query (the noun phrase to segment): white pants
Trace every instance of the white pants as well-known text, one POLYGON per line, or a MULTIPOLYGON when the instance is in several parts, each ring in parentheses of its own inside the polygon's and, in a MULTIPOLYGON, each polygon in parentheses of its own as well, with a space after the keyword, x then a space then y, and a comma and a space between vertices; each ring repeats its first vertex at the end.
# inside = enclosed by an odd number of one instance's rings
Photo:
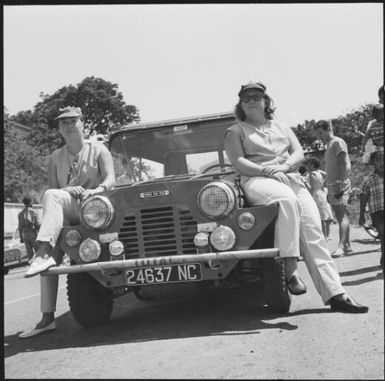
POLYGON ((280 255, 284 257, 298 257, 301 253, 317 290, 325 304, 334 296, 345 292, 342 286, 338 271, 327 247, 327 243, 323 235, 320 215, 316 203, 306 188, 290 178, 290 187, 274 179, 263 177, 250 178, 243 186, 248 200, 252 205, 279 203, 279 209, 275 229, 275 245, 280 251, 280 255))
MULTIPOLYGON (((60 234, 61 230, 64 225, 71 225, 79 223, 79 218, 80 202, 67 192, 59 189, 49 189, 44 193, 43 200, 43 212, 42 221, 39 233, 37 237, 37 241, 48 242, 54 247, 60 234)), ((41 296, 41 313, 55 312, 56 306, 58 287, 58 275, 40 276, 41 296)))

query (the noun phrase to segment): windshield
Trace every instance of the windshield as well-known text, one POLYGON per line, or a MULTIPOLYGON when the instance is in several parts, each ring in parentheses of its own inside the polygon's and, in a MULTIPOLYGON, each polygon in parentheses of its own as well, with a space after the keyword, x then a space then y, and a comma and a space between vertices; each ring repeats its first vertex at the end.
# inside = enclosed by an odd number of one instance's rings
POLYGON ((109 148, 113 156, 116 179, 116 185, 134 184, 143 181, 151 181, 167 176, 189 177, 199 174, 227 169, 231 165, 223 148, 224 140, 224 131, 229 125, 216 121, 215 125, 205 126, 201 125, 193 126, 181 125, 141 131, 128 131, 116 134, 111 137, 109 148))

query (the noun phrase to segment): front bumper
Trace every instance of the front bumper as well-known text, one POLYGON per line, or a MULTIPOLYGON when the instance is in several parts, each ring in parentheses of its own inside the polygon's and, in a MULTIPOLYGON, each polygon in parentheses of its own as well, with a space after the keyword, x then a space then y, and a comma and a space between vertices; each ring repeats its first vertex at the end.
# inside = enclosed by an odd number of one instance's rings
POLYGON ((225 261, 247 259, 270 258, 280 259, 279 250, 275 248, 271 248, 267 249, 244 250, 234 251, 230 251, 210 253, 183 255, 164 256, 156 257, 151 257, 103 262, 65 266, 52 267, 40 275, 64 274, 97 271, 101 271, 109 269, 116 269, 137 268, 177 264, 200 263, 218 262, 225 261))

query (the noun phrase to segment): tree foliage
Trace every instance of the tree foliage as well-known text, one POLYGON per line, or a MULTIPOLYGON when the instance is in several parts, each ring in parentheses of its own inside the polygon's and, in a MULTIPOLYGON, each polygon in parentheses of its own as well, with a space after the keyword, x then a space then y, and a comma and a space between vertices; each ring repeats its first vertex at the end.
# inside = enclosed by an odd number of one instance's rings
POLYGON ((6 201, 19 203, 27 190, 39 203, 41 194, 47 183, 47 164, 48 156, 56 149, 63 145, 64 141, 58 130, 58 124, 55 118, 60 114, 59 109, 68 106, 74 106, 82 108, 86 138, 96 134, 105 135, 129 123, 140 120, 138 109, 134 106, 125 104, 122 93, 118 91, 118 85, 100 78, 90 77, 86 78, 77 85, 64 86, 51 95, 42 93, 40 95, 41 100, 35 105, 33 110, 23 111, 11 116, 5 110, 4 115, 5 171, 4 175, 5 183, 4 189, 6 201), (12 128, 12 121, 32 127, 32 133, 27 137, 23 137, 12 128))
MULTIPOLYGON (((135 121, 139 121, 139 110, 134 106, 125 104, 122 93, 118 91, 118 85, 100 78, 90 77, 86 78, 77 85, 64 86, 51 95, 42 93, 40 95, 42 100, 34 106, 34 110, 29 120, 34 127, 31 139, 32 143, 41 147, 42 151, 47 155, 64 143, 58 131, 58 124, 55 119, 59 114, 59 109, 68 106, 73 106, 80 107, 83 113, 85 138, 89 137, 96 134, 106 135, 122 126, 135 121)), ((26 117, 23 113, 20 117, 26 117)))
POLYGON ((13 122, 10 118, 6 110, 4 110, 4 165, 4 200, 8 202, 21 202, 23 197, 28 194, 34 202, 41 202, 40 196, 47 182, 46 166, 47 166, 46 157, 42 156, 37 148, 29 144, 28 137, 24 137, 13 128, 13 122))

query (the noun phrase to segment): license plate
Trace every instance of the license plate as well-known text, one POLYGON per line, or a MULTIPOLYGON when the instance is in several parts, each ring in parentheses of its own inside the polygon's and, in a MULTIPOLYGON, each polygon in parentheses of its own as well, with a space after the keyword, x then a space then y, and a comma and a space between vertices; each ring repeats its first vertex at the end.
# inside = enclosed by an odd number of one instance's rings
POLYGON ((198 281, 202 279, 201 270, 201 266, 198 262, 197 264, 185 264, 177 265, 161 266, 146 268, 138 268, 128 269, 126 273, 127 275, 127 285, 140 285, 151 284, 168 283, 183 282, 198 281))

